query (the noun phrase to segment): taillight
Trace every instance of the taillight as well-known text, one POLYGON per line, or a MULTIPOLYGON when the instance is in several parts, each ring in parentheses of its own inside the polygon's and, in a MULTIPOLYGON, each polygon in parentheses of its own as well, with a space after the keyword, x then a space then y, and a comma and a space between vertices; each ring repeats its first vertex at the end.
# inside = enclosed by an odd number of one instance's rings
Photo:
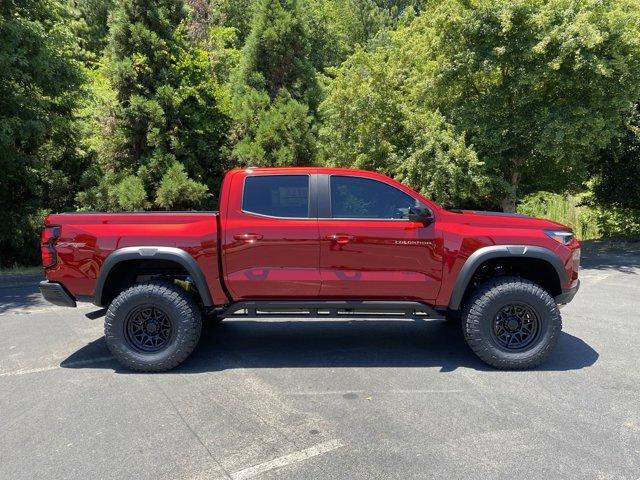
POLYGON ((54 244, 60 235, 60 227, 56 226, 46 226, 41 233, 41 252, 42 264, 45 269, 53 266, 57 263, 57 255, 54 244))

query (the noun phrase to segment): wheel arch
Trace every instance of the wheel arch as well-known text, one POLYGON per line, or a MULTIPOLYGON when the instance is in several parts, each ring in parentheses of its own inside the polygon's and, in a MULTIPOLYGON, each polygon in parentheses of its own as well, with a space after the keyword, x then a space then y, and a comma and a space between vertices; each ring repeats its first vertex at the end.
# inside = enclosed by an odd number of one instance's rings
POLYGON ((561 259, 553 252, 545 247, 522 245, 494 245, 478 249, 467 258, 458 275, 450 297, 448 308, 452 311, 456 311, 460 309, 476 272, 486 263, 493 260, 497 261, 502 260, 509 262, 531 259, 542 263, 548 266, 550 272, 555 272, 556 278, 549 280, 557 281, 559 287, 568 281, 568 277, 561 259))
POLYGON ((99 272, 94 293, 94 304, 101 307, 105 307, 108 300, 105 296, 110 275, 117 270, 117 266, 122 266, 124 262, 139 261, 166 261, 179 265, 193 280, 204 306, 213 306, 213 301, 209 291, 205 276, 194 258, 186 251, 176 247, 152 246, 144 246, 140 247, 124 247, 112 252, 104 261, 99 272))

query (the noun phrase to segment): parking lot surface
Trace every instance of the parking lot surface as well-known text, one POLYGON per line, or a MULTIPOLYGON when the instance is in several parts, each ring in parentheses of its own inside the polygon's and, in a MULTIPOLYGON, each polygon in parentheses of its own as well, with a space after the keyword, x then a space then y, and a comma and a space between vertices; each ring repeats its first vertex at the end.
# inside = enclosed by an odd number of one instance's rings
POLYGON ((595 244, 584 253, 581 289, 573 303, 563 309, 564 330, 558 347, 546 365, 532 371, 507 372, 490 369, 472 355, 459 330, 441 321, 405 320, 234 320, 206 328, 197 351, 178 369, 161 375, 126 372, 111 357, 103 340, 102 319, 90 320, 83 315, 97 308, 85 303, 73 310, 46 304, 40 297, 34 280, 7 277, 0 286, 0 479, 245 479, 252 478, 329 479, 436 478, 459 479, 640 479, 640 251, 624 247, 611 248, 595 244))

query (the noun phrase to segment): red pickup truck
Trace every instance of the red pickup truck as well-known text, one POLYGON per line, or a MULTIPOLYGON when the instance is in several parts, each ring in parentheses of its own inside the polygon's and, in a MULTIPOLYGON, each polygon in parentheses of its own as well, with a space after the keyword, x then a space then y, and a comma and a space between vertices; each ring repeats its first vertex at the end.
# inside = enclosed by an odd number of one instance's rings
POLYGON ((579 287, 580 246, 569 228, 553 222, 515 214, 446 210, 400 183, 374 172, 343 169, 315 168, 249 168, 229 171, 223 181, 218 212, 76 213, 48 215, 41 238, 41 254, 47 280, 39 284, 42 295, 53 304, 75 307, 77 301, 89 301, 106 309, 105 334, 108 348, 123 365, 139 371, 163 371, 177 366, 193 351, 200 337, 202 322, 234 317, 409 317, 442 318, 460 322, 469 345, 483 361, 497 368, 521 369, 536 366, 548 357, 561 333, 561 318, 558 306, 570 302, 579 287))

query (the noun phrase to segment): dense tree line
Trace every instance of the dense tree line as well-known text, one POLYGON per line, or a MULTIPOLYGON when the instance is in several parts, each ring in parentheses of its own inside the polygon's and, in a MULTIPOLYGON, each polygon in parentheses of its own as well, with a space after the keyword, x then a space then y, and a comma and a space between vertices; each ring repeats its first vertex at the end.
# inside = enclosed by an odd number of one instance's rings
POLYGON ((37 260, 37 236, 43 215, 50 211, 214 208, 222 173, 230 167, 248 165, 334 165, 374 169, 398 178, 447 207, 501 208, 512 212, 523 196, 539 191, 574 194, 587 191, 586 200, 613 208, 640 209, 640 4, 633 0, 4 0, 0 5, 0 267, 37 260))

